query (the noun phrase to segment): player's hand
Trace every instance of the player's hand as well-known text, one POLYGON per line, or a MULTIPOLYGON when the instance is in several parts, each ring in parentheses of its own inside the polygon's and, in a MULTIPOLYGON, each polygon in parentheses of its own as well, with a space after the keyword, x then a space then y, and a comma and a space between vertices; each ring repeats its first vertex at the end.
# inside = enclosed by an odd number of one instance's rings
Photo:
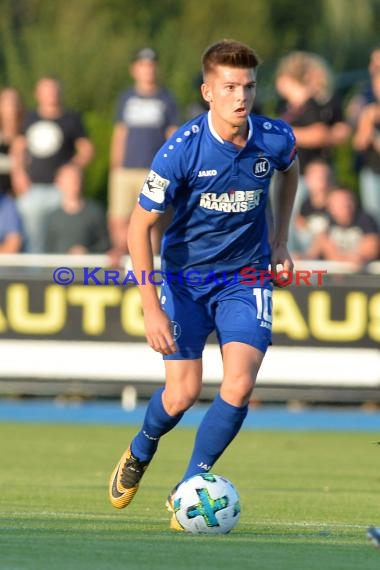
POLYGON ((172 333, 172 328, 171 323, 166 313, 160 308, 158 308, 153 311, 150 311, 144 316, 146 337, 149 344, 155 351, 165 355, 175 353, 177 349, 172 333))
POLYGON ((285 244, 279 244, 272 247, 271 270, 274 273, 273 284, 276 287, 283 287, 287 286, 291 284, 293 280, 293 274, 294 264, 287 247, 285 244))

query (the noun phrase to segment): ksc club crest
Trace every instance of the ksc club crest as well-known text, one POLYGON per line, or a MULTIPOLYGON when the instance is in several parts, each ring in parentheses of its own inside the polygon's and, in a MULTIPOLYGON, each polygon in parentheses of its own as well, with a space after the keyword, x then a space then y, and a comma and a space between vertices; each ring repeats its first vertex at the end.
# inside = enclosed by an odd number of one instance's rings
POLYGON ((260 178, 265 176, 269 173, 270 169, 270 164, 268 160, 265 158, 261 157, 256 160, 256 161, 253 166, 253 172, 255 176, 260 178))

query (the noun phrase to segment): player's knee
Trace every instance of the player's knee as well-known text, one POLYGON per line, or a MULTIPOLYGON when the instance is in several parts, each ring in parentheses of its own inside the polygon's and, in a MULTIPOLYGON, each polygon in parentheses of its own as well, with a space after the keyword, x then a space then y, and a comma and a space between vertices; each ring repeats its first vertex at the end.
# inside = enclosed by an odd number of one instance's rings
POLYGON ((165 407, 168 414, 174 416, 184 412, 192 406, 196 401, 199 395, 199 391, 192 391, 188 392, 182 391, 183 392, 172 394, 174 393, 169 393, 165 395, 165 407))
POLYGON ((234 378, 224 379, 221 390, 221 395, 224 400, 233 405, 238 406, 246 405, 249 401, 254 387, 255 381, 249 374, 243 374, 237 375, 234 378))

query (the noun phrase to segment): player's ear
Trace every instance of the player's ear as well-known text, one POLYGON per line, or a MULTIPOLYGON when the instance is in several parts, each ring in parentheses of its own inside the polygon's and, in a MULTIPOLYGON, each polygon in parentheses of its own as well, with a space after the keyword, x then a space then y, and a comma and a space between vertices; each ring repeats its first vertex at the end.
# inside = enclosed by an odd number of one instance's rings
POLYGON ((207 83, 203 83, 201 86, 201 90, 202 96, 206 102, 210 103, 212 100, 212 95, 210 85, 207 83))

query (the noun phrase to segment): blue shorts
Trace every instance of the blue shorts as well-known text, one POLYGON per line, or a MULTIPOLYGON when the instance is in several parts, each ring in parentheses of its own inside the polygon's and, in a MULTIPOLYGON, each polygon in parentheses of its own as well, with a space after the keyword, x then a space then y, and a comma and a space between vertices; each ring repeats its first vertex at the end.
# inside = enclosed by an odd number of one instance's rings
POLYGON ((172 360, 197 359, 201 357, 209 334, 215 329, 220 347, 229 342, 241 342, 252 346, 265 353, 272 340, 272 283, 267 283, 260 286, 237 283, 213 287, 208 289, 175 283, 169 284, 165 282, 162 286, 161 293, 161 306, 172 322, 173 334, 178 350, 175 354, 164 355, 164 359, 172 360))

